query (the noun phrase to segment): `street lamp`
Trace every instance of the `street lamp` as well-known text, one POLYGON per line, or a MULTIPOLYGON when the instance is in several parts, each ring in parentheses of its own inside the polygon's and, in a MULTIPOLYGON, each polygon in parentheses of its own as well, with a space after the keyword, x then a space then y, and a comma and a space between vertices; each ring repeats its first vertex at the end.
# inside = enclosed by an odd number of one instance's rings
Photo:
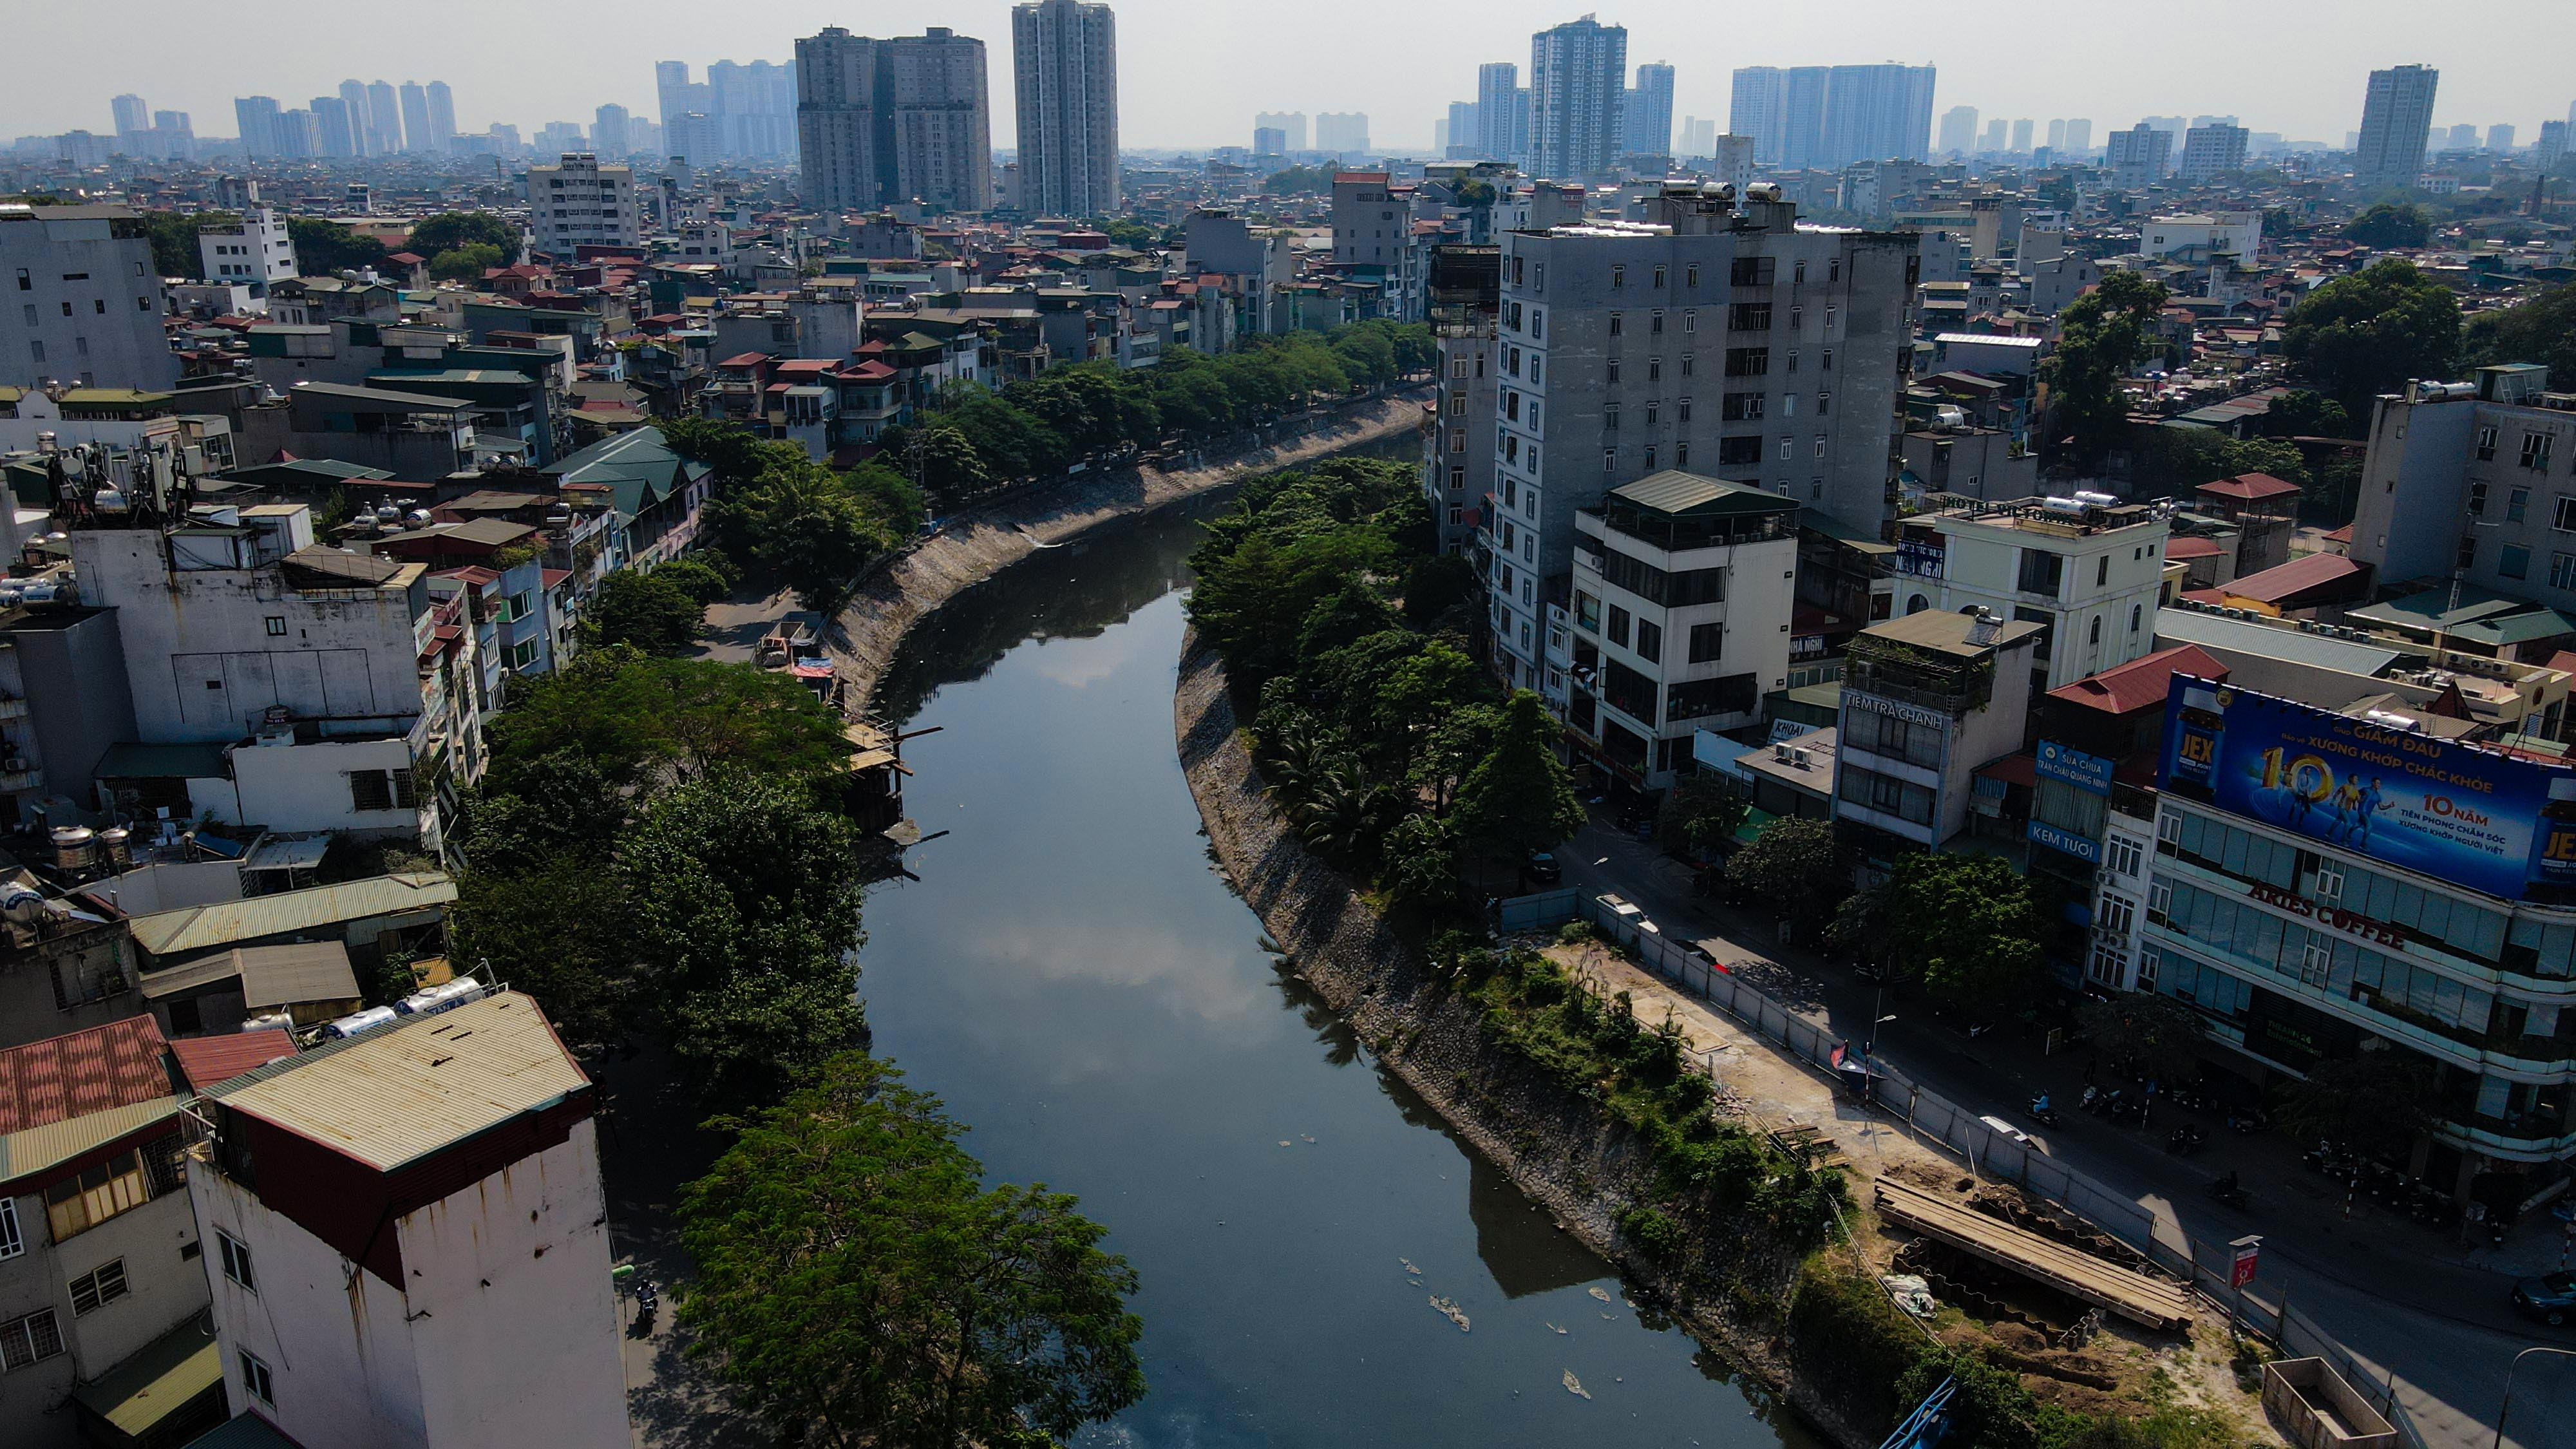
POLYGON ((1873 1007, 1873 1020, 1864 1049, 1864 1060, 1875 1062, 1875 1040, 1879 1026, 1898 1019, 1894 1014, 1882 1014, 1884 989, 1882 984, 1874 990, 1873 1007))
POLYGON ((2502 1449, 2506 1422, 2510 1407, 2510 1398, 2513 1376, 2523 1358, 2535 1353, 2542 1353, 2576 1357, 2576 1350, 2541 1346, 2526 1349, 2517 1354, 2509 1367, 2502 1400, 2500 1404, 2497 1428, 2494 1443, 2494 1449, 2502 1449))

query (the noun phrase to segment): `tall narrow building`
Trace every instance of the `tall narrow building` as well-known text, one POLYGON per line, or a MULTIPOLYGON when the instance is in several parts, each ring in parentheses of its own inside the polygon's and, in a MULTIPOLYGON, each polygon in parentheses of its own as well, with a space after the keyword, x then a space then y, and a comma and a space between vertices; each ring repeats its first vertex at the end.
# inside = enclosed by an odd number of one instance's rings
POLYGON ((1511 61, 1480 65, 1477 110, 1480 131, 1476 141, 1484 158, 1526 167, 1528 144, 1528 91, 1519 84, 1519 66, 1511 61))
POLYGON ((847 211, 916 200, 941 210, 980 211, 992 207, 989 98, 984 43, 935 26, 922 36, 876 40, 833 27, 797 42, 798 139, 805 201, 816 208, 847 211))
POLYGON ((338 89, 338 97, 345 108, 352 149, 348 154, 362 157, 382 154, 384 148, 378 144, 370 119, 369 98, 364 83, 354 79, 342 81, 338 89))
POLYGON ((1661 157, 1668 156, 1672 149, 1672 127, 1676 69, 1667 63, 1649 63, 1636 67, 1636 83, 1626 96, 1624 151, 1628 154, 1661 157))
POLYGON ((1036 0, 1013 7, 1019 203, 1027 212, 1078 217, 1113 215, 1120 203, 1115 16, 1108 5, 1081 0, 1036 0))
POLYGON ((2354 179, 2358 186, 2414 188, 2422 172, 2439 78, 2438 70, 2424 65, 2405 65, 2370 73, 2360 134, 2354 162, 2354 179))
POLYGON ((399 108, 396 89, 387 82, 378 79, 365 87, 368 115, 367 119, 374 147, 380 154, 393 154, 413 148, 406 141, 404 124, 399 108))
POLYGON ((405 133, 414 151, 430 151, 438 149, 431 141, 432 133, 426 92, 418 82, 407 81, 398 88, 398 102, 405 133))
POLYGON ((1589 15, 1532 36, 1529 169, 1540 178, 1574 180, 1612 173, 1624 140, 1627 34, 1623 26, 1603 26, 1589 15))
POLYGON ((426 86, 426 99, 430 130, 430 142, 422 149, 442 153, 450 150, 457 132, 452 93, 444 81, 433 81, 426 86))

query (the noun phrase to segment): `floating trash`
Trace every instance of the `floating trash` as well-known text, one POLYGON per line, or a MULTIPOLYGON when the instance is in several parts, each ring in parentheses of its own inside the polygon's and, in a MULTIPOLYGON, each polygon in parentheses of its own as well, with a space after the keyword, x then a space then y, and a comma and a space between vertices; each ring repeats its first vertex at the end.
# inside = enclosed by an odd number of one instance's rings
POLYGON ((1569 1335, 1569 1330, 1563 1327, 1557 1326, 1551 1322, 1544 1325, 1560 1336, 1569 1335))
POLYGON ((1568 1392, 1578 1397, 1589 1400, 1593 1397, 1583 1386, 1575 1374, 1569 1369, 1562 1372, 1562 1384, 1568 1392))
POLYGON ((1607 1290, 1595 1284, 1587 1289, 1590 1295, 1602 1302, 1607 1303, 1613 1301, 1612 1296, 1607 1290))
POLYGON ((1464 1332, 1471 1331, 1469 1318, 1454 1301, 1435 1294, 1430 1297, 1429 1302, 1436 1310, 1449 1319, 1464 1332))
POLYGON ((1311 1135, 1304 1134, 1300 1134, 1300 1140, 1310 1145, 1315 1143, 1317 1139, 1311 1135))
POLYGON ((1279 1140, 1277 1146, 1284 1149, 1293 1146, 1289 1140, 1279 1140))
POLYGON ((1423 1271, 1406 1258, 1400 1258, 1399 1261, 1406 1273, 1417 1277, 1422 1276, 1423 1271))

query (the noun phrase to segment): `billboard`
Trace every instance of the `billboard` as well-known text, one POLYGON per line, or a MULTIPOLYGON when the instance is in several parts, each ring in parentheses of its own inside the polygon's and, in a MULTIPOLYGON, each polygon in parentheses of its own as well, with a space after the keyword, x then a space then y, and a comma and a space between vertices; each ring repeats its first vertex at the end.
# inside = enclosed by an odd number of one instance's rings
POLYGON ((2158 786, 2359 856, 2506 899, 2576 900, 2576 770, 2442 740, 2412 730, 2177 674, 2170 685, 2158 786))

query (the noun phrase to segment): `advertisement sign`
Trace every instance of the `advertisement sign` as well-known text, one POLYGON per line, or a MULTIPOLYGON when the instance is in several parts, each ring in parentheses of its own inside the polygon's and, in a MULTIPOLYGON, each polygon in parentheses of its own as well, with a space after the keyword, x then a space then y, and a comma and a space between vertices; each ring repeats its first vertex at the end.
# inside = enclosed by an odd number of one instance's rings
POLYGON ((2258 1234, 2234 1240, 2231 1246, 2234 1250, 2231 1265, 2230 1288, 2241 1289, 2253 1282, 2257 1273, 2261 1240, 2258 1234))
POLYGON ((2076 857, 2099 866, 2101 859, 2101 849, 2098 842, 2033 818, 2027 825, 2027 837, 2032 841, 2076 857))
POLYGON ((2159 787, 2342 850, 2506 899, 2576 900, 2576 770, 2439 739, 2409 729, 2177 674, 2169 693, 2159 787))
POLYGON ((2041 740, 2035 749, 2035 770, 2040 778, 2051 779, 2106 797, 2110 792, 2115 766, 2115 761, 2077 750, 2053 741, 2041 740))

